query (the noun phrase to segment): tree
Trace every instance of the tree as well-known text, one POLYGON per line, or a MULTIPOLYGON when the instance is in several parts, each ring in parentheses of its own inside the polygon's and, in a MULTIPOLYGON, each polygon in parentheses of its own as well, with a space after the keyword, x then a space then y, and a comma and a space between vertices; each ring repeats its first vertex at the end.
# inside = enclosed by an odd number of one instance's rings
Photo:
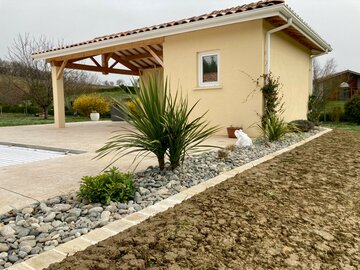
POLYGON ((328 80, 325 84, 325 80, 331 77, 336 71, 337 65, 335 60, 336 59, 332 58, 327 60, 323 66, 316 60, 314 60, 313 65, 313 94, 309 97, 308 112, 308 119, 314 123, 318 124, 320 119, 320 115, 325 109, 325 107, 335 88, 334 87, 338 82, 334 80, 328 80))
MULTIPOLYGON (((45 51, 54 47, 54 42, 42 36, 36 39, 27 34, 24 35, 18 35, 9 49, 8 57, 11 62, 10 76, 11 76, 13 85, 18 89, 22 91, 26 94, 27 98, 31 100, 43 109, 45 119, 48 119, 48 112, 53 102, 51 67, 45 60, 40 60, 34 61, 31 56, 31 53, 45 51)), ((81 71, 65 70, 64 75, 64 91, 67 96, 86 92, 90 87, 98 81, 96 76, 89 76, 88 73, 81 71)), ((63 41, 58 41, 56 46, 62 47, 63 41)))
POLYGON ((44 115, 44 119, 48 119, 48 112, 49 108, 52 104, 53 98, 52 90, 51 69, 50 65, 43 60, 39 61, 33 61, 30 55, 34 52, 45 51, 55 46, 53 42, 42 36, 39 39, 31 38, 29 34, 26 34, 22 36, 20 35, 14 40, 12 45, 9 49, 8 56, 14 67, 11 72, 12 77, 14 78, 13 83, 17 88, 25 92, 30 99, 43 109, 44 115), (25 85, 25 90, 24 87, 23 82, 25 85))

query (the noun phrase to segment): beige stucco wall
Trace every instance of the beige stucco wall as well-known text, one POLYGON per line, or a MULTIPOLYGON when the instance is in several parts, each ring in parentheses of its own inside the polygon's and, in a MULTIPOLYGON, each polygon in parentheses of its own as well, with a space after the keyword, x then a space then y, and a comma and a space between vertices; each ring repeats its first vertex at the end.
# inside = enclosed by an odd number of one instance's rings
POLYGON ((259 134, 255 125, 259 120, 258 114, 262 114, 262 97, 259 91, 252 92, 256 85, 244 72, 255 78, 263 74, 263 45, 263 27, 262 20, 233 25, 225 26, 166 37, 163 46, 164 74, 170 78, 172 91, 180 88, 184 95, 188 94, 189 103, 192 104, 201 99, 194 112, 194 116, 208 111, 206 118, 214 125, 219 125, 223 127, 221 133, 225 134, 227 125, 241 126, 252 136, 259 134), (217 50, 220 54, 220 81, 221 87, 216 89, 198 88, 198 53, 217 50))
MULTIPOLYGON (((308 98, 310 91, 311 69, 311 65, 310 50, 294 40, 284 33, 279 31, 271 36, 271 71, 275 77, 279 76, 281 84, 283 85, 281 91, 283 95, 284 109, 284 119, 287 121, 298 119, 307 119, 308 98)), ((265 24, 265 32, 269 26, 265 24)))

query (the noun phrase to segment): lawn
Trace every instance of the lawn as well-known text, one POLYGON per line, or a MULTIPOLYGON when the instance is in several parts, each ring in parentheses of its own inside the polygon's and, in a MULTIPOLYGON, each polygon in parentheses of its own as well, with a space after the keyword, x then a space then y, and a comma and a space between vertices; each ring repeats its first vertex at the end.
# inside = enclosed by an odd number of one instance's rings
MULTIPOLYGON (((53 115, 48 117, 50 118, 45 120, 41 117, 36 117, 32 115, 19 114, 11 113, 2 113, 4 114, 0 114, 0 127, 9 126, 29 125, 48 124, 54 123, 53 115)), ((84 117, 68 116, 66 118, 66 122, 78 122, 89 121, 89 118, 84 117)))
POLYGON ((338 122, 325 122, 321 124, 322 126, 334 129, 339 129, 355 131, 360 132, 360 125, 354 124, 356 123, 338 122))
POLYGON ((332 113, 334 108, 338 107, 341 108, 341 111, 344 112, 344 106, 346 102, 347 101, 341 100, 337 100, 333 101, 328 101, 326 105, 325 104, 325 109, 327 113, 332 113))

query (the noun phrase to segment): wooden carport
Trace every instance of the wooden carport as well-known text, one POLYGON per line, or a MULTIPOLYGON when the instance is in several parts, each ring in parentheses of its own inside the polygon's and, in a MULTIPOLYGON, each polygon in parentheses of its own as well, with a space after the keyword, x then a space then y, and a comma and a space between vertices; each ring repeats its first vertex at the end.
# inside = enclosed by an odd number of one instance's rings
MULTIPOLYGON (((164 37, 146 40, 113 46, 79 52, 74 52, 46 59, 51 65, 53 89, 54 113, 55 127, 60 128, 65 127, 64 87, 63 76, 65 68, 72 69, 99 72, 103 74, 116 74, 140 76, 143 70, 163 67, 163 45, 164 37)), ((72 47, 59 49, 62 50, 71 49, 72 47)), ((94 42, 89 40, 85 45, 94 42)), ((85 44, 76 44, 77 47, 85 44)), ((58 50, 51 50, 50 52, 58 50)))

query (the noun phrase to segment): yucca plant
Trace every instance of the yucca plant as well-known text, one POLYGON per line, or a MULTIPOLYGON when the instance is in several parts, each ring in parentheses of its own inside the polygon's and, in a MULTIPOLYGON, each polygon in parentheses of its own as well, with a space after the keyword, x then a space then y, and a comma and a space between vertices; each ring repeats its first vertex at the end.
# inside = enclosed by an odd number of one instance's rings
POLYGON ((208 138, 220 129, 217 127, 209 127, 209 123, 203 120, 206 112, 198 117, 196 117, 191 121, 190 116, 199 101, 189 108, 188 103, 188 99, 183 97, 177 92, 173 98, 170 94, 167 100, 167 107, 164 118, 165 129, 168 137, 168 144, 169 148, 167 154, 169 158, 171 167, 173 169, 179 166, 184 160, 186 155, 190 150, 193 151, 199 150, 200 147, 212 147, 209 145, 203 145, 202 143, 208 138))
POLYGON ((270 141, 270 142, 279 140, 285 136, 288 133, 294 130, 295 127, 285 122, 285 120, 280 116, 275 113, 268 113, 266 117, 262 119, 262 124, 257 126, 261 129, 264 138, 265 138, 270 141))
POLYGON ((157 76, 150 76, 146 83, 141 79, 138 87, 134 82, 135 99, 133 95, 128 96, 131 101, 131 106, 123 102, 115 102, 117 107, 128 115, 126 120, 134 129, 124 128, 125 134, 116 135, 109 139, 103 147, 97 150, 98 158, 103 157, 111 153, 115 153, 115 157, 110 165, 124 156, 133 153, 137 153, 136 158, 140 157, 144 157, 150 153, 154 153, 158 160, 159 166, 162 170, 165 166, 165 154, 168 148, 168 140, 164 124, 164 116, 166 107, 167 95, 167 82, 163 83, 157 76))
POLYGON ((203 120, 204 114, 191 120, 190 116, 197 103, 189 108, 187 98, 183 98, 177 92, 173 98, 169 93, 167 79, 164 83, 157 75, 149 76, 147 81, 140 80, 140 88, 134 85, 137 97, 132 99, 131 103, 118 103, 117 106, 129 115, 126 121, 135 129, 125 129, 126 133, 114 136, 101 148, 97 150, 99 159, 111 153, 115 153, 115 157, 111 164, 127 154, 138 152, 135 159, 141 156, 145 156, 151 153, 156 155, 160 169, 165 169, 165 155, 169 158, 172 169, 178 167, 190 150, 197 150, 201 147, 209 147, 209 145, 201 145, 208 137, 218 131, 218 127, 208 127, 208 123, 203 120))

